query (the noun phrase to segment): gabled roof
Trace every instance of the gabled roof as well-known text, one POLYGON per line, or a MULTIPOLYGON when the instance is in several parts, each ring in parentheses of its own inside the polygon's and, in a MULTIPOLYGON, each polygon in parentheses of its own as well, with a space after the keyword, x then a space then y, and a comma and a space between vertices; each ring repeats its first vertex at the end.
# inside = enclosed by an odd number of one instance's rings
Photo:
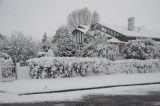
POLYGON ((75 29, 79 31, 80 31, 85 34, 88 30, 89 29, 77 28, 75 29))
POLYGON ((85 34, 89 29, 89 26, 81 25, 79 25, 75 30, 74 29, 72 33, 75 33, 73 32, 77 30, 85 34))
POLYGON ((128 28, 123 26, 114 25, 108 24, 99 24, 102 25, 117 32, 127 36, 130 37, 140 37, 155 38, 160 38, 160 33, 153 31, 143 28, 139 30, 137 29, 136 29, 133 31, 128 30, 128 28))
POLYGON ((83 25, 79 25, 78 28, 89 29, 89 26, 83 25))

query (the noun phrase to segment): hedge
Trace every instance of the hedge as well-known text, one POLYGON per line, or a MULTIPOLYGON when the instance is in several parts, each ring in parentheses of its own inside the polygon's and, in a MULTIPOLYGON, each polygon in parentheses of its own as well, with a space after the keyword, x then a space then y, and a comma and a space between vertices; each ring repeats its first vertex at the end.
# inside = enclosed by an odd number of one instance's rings
POLYGON ((36 79, 43 78, 49 78, 66 77, 85 76, 89 75, 88 74, 88 72, 99 73, 101 72, 107 74, 126 73, 147 73, 151 72, 160 71, 160 59, 142 60, 130 59, 126 60, 122 60, 112 61, 102 58, 87 58, 69 57, 40 57, 42 58, 37 58, 31 59, 27 61, 30 67, 30 74, 32 78, 36 79))

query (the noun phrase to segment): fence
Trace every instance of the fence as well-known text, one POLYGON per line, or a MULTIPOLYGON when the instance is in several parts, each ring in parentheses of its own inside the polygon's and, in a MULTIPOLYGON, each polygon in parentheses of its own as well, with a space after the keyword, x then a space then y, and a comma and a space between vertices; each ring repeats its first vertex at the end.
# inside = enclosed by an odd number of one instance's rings
POLYGON ((13 81, 19 79, 30 79, 30 73, 29 75, 30 68, 27 66, 20 66, 19 62, 18 64, 17 62, 16 66, 0 66, 0 81, 6 82, 7 81, 13 81))
POLYGON ((4 81, 12 81, 17 79, 16 68, 15 66, 2 66, 1 69, 1 73, 0 77, 1 75, 1 80, 4 81))

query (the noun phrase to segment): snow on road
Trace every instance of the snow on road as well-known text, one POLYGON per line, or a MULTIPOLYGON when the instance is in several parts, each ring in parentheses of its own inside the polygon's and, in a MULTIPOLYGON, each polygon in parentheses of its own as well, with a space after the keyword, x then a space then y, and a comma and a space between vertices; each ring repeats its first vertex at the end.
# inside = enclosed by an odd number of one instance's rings
POLYGON ((60 90, 78 88, 92 87, 103 86, 111 85, 132 84, 145 83, 156 82, 160 82, 160 73, 149 73, 147 74, 127 74, 109 75, 97 76, 85 77, 65 78, 54 79, 38 80, 19 80, 12 82, 6 82, 0 83, 0 91, 4 91, 2 92, 4 93, 0 92, 0 103, 4 103, 23 102, 28 102, 49 101, 62 101, 73 100, 77 100, 81 99, 84 95, 93 94, 115 95, 124 94, 134 95, 135 94, 142 95, 152 91, 160 91, 160 84, 152 85, 135 86, 125 87, 107 88, 103 89, 99 89, 83 91, 66 92, 62 93, 41 94, 31 95, 24 95, 20 96, 17 94, 23 93, 38 92, 56 90, 60 90))

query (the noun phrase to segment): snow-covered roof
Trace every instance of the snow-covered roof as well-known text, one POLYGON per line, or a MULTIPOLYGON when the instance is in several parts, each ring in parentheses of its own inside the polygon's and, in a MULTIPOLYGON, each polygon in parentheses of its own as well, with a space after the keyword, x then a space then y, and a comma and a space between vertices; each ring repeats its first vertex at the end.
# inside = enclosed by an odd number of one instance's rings
POLYGON ((98 32, 105 35, 106 37, 110 38, 114 37, 104 32, 97 30, 96 31, 98 32))
POLYGON ((77 26, 85 29, 89 29, 89 26, 83 25, 81 25, 77 26))
POLYGON ((152 31, 144 28, 138 29, 136 29, 133 31, 128 30, 128 28, 124 26, 113 25, 109 24, 103 24, 99 23, 102 25, 115 31, 127 36, 136 37, 141 37, 156 38, 160 38, 160 33, 158 32, 152 31))
POLYGON ((121 41, 114 37, 112 37, 112 38, 108 40, 108 42, 115 43, 126 43, 122 41, 121 41))
POLYGON ((91 34, 89 35, 94 36, 95 33, 97 32, 98 33, 102 33, 100 34, 106 36, 106 38, 110 38, 114 37, 106 33, 99 30, 92 30, 88 32, 91 34))
MULTIPOLYGON (((84 33, 85 35, 86 33, 90 28, 89 26, 81 25, 80 25, 74 30, 78 30, 84 33)), ((105 34, 106 37, 110 38, 114 37, 106 33, 99 30, 96 30, 98 33, 105 34)), ((90 31, 90 34, 93 35, 95 31, 90 31)))
POLYGON ((89 29, 77 28, 75 29, 78 30, 84 33, 86 33, 88 30, 89 29))
POLYGON ((73 32, 76 30, 80 31, 84 33, 86 33, 89 29, 91 27, 84 25, 79 25, 73 32))

